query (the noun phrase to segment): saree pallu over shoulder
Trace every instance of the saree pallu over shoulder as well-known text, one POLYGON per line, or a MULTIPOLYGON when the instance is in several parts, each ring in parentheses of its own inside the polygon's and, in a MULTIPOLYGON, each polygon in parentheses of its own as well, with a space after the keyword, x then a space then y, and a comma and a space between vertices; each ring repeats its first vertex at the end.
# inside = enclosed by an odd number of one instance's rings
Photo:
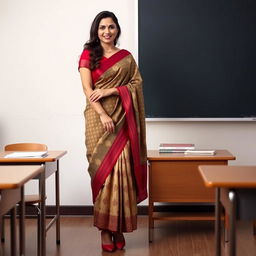
MULTIPOLYGON (((105 132, 103 128, 98 115, 88 101, 85 112, 86 122, 86 137, 87 155, 89 163, 89 171, 92 181, 93 202, 96 198, 105 182, 106 179, 113 169, 128 140, 130 141, 131 149, 131 161, 136 183, 137 193, 137 203, 147 198, 146 180, 147 182, 146 151, 145 126, 145 118, 144 103, 142 91, 142 80, 137 66, 131 54, 125 50, 121 50, 108 58, 103 58, 99 69, 92 71, 93 84, 95 88, 117 88, 119 92, 119 96, 112 96, 101 99, 101 103, 106 112, 112 119, 115 125, 115 132, 111 133, 105 132)), ((80 59, 81 66, 89 64, 86 60, 80 59)), ((83 56, 88 57, 88 53, 83 56)))
POLYGON ((122 59, 131 54, 128 51, 124 50, 119 50, 118 52, 114 54, 110 57, 108 58, 104 58, 104 61, 101 62, 101 67, 96 70, 95 71, 92 76, 93 80, 93 81, 95 84, 102 74, 103 74, 110 68, 122 59))
MULTIPOLYGON (((130 54, 130 52, 126 50, 122 49, 108 58, 104 57, 102 58, 100 67, 92 71, 91 70, 92 76, 92 80, 94 85, 97 82, 101 75, 114 65, 119 61, 130 54)), ((89 69, 90 57, 90 55, 89 50, 84 50, 80 57, 79 64, 78 68, 84 67, 89 69)))

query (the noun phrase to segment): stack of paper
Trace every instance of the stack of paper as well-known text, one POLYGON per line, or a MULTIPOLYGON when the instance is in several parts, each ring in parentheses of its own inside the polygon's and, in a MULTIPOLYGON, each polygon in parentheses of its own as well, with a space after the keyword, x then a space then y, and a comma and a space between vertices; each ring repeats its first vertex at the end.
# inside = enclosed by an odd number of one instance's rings
POLYGON ((186 155, 214 155, 216 153, 215 150, 188 150, 183 153, 186 155))
POLYGON ((191 150, 195 149, 195 145, 193 144, 189 144, 173 143, 161 143, 159 147, 159 152, 162 153, 168 153, 185 152, 187 150, 191 150))
POLYGON ((39 158, 47 156, 47 151, 35 151, 31 152, 27 151, 22 151, 18 152, 14 152, 6 155, 5 158, 39 158))

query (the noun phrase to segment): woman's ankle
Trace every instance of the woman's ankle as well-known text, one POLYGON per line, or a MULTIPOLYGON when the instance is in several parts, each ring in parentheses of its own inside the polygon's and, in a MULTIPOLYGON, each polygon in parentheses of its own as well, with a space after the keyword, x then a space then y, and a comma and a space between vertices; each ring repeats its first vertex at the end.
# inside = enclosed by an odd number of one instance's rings
POLYGON ((114 241, 116 248, 117 249, 121 250, 124 249, 125 245, 125 239, 123 233, 115 233, 113 234, 114 240, 114 241))
POLYGON ((113 235, 115 240, 119 242, 121 242, 125 240, 123 233, 118 232, 114 232, 113 235))
POLYGON ((102 230, 101 233, 101 237, 103 245, 104 244, 113 244, 112 237, 112 233, 110 231, 106 230, 102 230))

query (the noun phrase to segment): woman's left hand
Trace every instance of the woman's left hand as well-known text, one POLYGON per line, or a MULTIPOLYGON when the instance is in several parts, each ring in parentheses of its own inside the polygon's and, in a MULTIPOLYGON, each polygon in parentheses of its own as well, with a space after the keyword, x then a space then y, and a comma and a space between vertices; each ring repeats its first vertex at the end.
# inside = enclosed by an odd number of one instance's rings
POLYGON ((90 96, 89 99, 91 102, 95 102, 99 100, 104 97, 110 96, 112 93, 111 89, 95 89, 90 96))

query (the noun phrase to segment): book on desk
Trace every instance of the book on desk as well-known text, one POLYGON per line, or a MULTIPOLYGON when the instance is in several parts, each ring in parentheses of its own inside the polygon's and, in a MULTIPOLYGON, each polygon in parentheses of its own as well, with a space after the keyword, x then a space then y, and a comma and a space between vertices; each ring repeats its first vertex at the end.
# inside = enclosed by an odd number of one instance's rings
POLYGON ((184 155, 191 156, 208 156, 215 155, 216 153, 216 151, 214 150, 200 150, 194 149, 196 150, 188 150, 184 152, 184 155))
POLYGON ((159 146, 159 153, 184 153, 184 155, 189 156, 208 156, 215 155, 216 153, 216 151, 211 149, 196 149, 194 144, 190 143, 191 144, 173 143, 161 143, 159 146))
POLYGON ((193 150, 195 149, 195 145, 190 143, 185 144, 183 143, 161 143, 159 146, 159 152, 162 153, 183 153, 188 150, 193 150))
POLYGON ((5 158, 42 158, 47 156, 48 152, 46 151, 20 151, 18 152, 13 152, 8 154, 3 157, 5 158))

